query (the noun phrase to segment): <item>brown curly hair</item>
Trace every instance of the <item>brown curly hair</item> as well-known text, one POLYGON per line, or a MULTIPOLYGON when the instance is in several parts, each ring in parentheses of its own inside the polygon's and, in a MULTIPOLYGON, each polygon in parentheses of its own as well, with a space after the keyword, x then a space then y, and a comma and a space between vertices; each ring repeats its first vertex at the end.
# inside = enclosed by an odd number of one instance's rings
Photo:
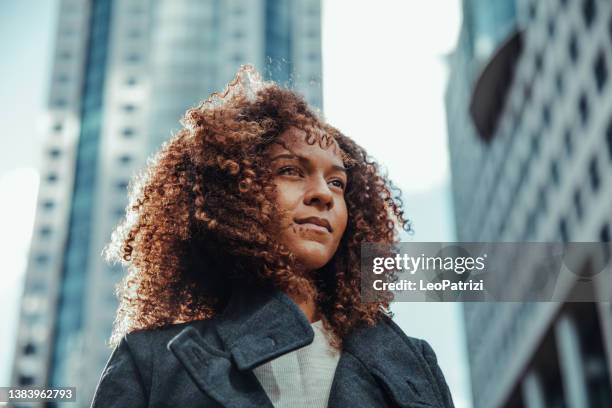
POLYGON ((236 87, 237 78, 226 90, 221 104, 217 93, 198 106, 187 111, 182 121, 183 129, 166 142, 144 171, 130 184, 130 201, 125 218, 115 231, 105 251, 108 260, 122 262, 129 272, 117 286, 119 306, 110 341, 111 346, 116 346, 124 335, 135 330, 157 328, 178 323, 209 318, 221 309, 237 282, 273 287, 288 293, 297 293, 305 287, 312 288, 325 326, 331 331, 334 344, 339 347, 344 337, 359 324, 373 325, 385 312, 392 298, 390 294, 373 303, 360 302, 360 245, 366 242, 397 243, 398 227, 411 231, 410 222, 404 218, 400 190, 380 171, 377 163, 355 142, 323 121, 298 94, 269 82, 250 96, 245 92, 229 93, 230 86, 236 87), (321 146, 336 142, 342 151, 348 177, 345 199, 348 211, 348 224, 337 251, 328 264, 308 278, 295 272, 295 258, 283 244, 275 240, 275 221, 279 218, 274 198, 275 190, 265 149, 289 126, 305 130, 308 144, 318 142, 321 146))

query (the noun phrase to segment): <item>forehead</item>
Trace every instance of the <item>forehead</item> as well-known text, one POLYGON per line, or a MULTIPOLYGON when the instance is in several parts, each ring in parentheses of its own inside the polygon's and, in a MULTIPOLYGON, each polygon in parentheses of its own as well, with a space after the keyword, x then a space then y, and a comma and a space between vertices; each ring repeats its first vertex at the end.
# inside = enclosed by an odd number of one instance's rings
POLYGON ((341 150, 336 141, 332 138, 327 136, 325 132, 321 129, 313 129, 308 132, 295 127, 291 127, 279 135, 276 141, 269 146, 268 151, 270 156, 277 154, 289 152, 309 157, 319 157, 328 156, 328 159, 341 164, 343 163, 341 150))

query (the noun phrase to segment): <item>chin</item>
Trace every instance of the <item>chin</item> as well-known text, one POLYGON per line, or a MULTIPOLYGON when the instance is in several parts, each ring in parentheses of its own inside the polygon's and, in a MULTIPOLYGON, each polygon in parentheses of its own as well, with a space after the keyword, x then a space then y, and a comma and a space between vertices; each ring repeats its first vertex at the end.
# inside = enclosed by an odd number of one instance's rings
POLYGON ((327 264, 330 260, 334 254, 326 250, 311 248, 313 249, 303 249, 299 251, 294 252, 299 263, 307 269, 305 270, 316 270, 321 268, 327 264))

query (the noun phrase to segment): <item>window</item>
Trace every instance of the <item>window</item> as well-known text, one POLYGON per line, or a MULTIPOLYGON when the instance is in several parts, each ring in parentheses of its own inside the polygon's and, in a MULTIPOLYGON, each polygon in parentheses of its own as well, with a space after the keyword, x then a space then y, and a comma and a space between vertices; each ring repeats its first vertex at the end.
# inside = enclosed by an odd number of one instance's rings
POLYGON ((583 209, 582 198, 581 194, 580 189, 576 189, 573 196, 573 200, 575 212, 578 219, 580 221, 583 217, 583 209))
POLYGON ((608 72, 604 53, 600 50, 598 53, 594 63, 593 70, 597 88, 598 91, 601 92, 605 85, 607 81, 608 72))
POLYGON ((67 102, 66 100, 62 98, 59 98, 54 100, 53 99, 52 106, 59 108, 62 108, 67 106, 67 102))
POLYGON ((506 222, 507 218, 502 218, 501 222, 498 228, 498 236, 501 237, 504 235, 506 227, 506 222))
POLYGON ((550 171, 552 180, 555 185, 559 187, 560 181, 560 179, 558 162, 555 158, 551 163, 550 171))
POLYGON ((544 185, 540 187, 538 195, 538 208, 541 213, 545 212, 547 208, 547 190, 546 185, 544 185))
POLYGON ((133 112, 136 110, 136 106, 132 104, 124 104, 121 108, 124 112, 129 113, 133 112))
POLYGON ((519 109, 513 112, 512 119, 512 129, 510 133, 513 135, 515 135, 519 125, 521 114, 521 110, 519 107, 519 109))
POLYGON ((561 218, 559 222, 559 231, 560 237, 563 243, 570 241, 569 240, 569 234, 567 222, 565 218, 561 218))
POLYGON ((47 182, 52 183, 56 182, 58 178, 57 174, 52 172, 53 173, 49 173, 46 177, 47 182))
POLYGON ((41 295, 47 292, 47 286, 45 282, 40 280, 29 281, 26 291, 27 290, 28 293, 36 295, 41 295))
POLYGON ((611 161, 612 159, 612 120, 611 120, 608 125, 606 132, 606 137, 608 152, 608 156, 611 161))
POLYGON ((136 77, 128 77, 125 82, 126 85, 129 86, 133 86, 137 84, 137 82, 138 82, 136 77))
POLYGON ((243 60, 243 56, 240 54, 234 54, 232 57, 232 61, 235 63, 239 63, 243 60))
POLYGON ((47 264, 49 260, 49 256, 46 254, 39 254, 35 256, 35 261, 39 266, 43 266, 47 264))
POLYGON ((240 39, 244 38, 244 32, 241 30, 236 30, 232 32, 232 37, 237 40, 240 39))
POLYGON ((542 117, 544 125, 547 129, 550 125, 551 121, 551 113, 550 106, 547 104, 545 104, 542 110, 542 117))
POLYGON ((580 116, 580 120, 584 126, 588 122, 589 116, 589 109, 588 100, 586 94, 582 93, 579 99, 578 107, 580 116))
POLYGON ((310 52, 312 53, 308 53, 307 58, 310 62, 313 62, 318 60, 318 54, 314 52, 310 52))
POLYGON ((522 186, 525 182, 527 179, 529 175, 529 158, 526 158, 521 164, 518 177, 514 186, 514 191, 513 196, 518 196, 522 186))
POLYGON ((524 104, 526 104, 529 102, 532 95, 531 83, 527 83, 524 85, 523 92, 524 100, 524 104))
POLYGON ((129 31, 128 34, 127 34, 130 39, 136 39, 140 37, 141 35, 141 31, 137 29, 133 29, 129 31))
POLYGON ((526 220, 524 228, 524 240, 531 240, 535 234, 537 218, 535 212, 530 212, 527 217, 526 220))
POLYGON ((529 18, 530 20, 534 20, 535 19, 537 10, 536 9, 535 2, 531 2, 529 5, 528 12, 529 18))
POLYGON ((27 343, 23 348, 23 354, 26 355, 31 355, 36 353, 36 347, 31 343, 27 343))
POLYGON ((54 208, 55 204, 53 201, 49 200, 46 200, 42 202, 42 206, 46 211, 50 210, 54 208))
POLYGON ((132 128, 124 128, 121 133, 122 133, 123 136, 127 138, 131 138, 135 133, 134 129, 132 128))
POLYGON ((537 53, 534 60, 535 64, 535 69, 536 73, 540 73, 542 69, 543 63, 543 58, 541 53, 537 53))
POLYGON ((548 22, 547 27, 547 29, 549 37, 553 38, 555 34, 556 29, 555 22, 554 18, 551 17, 548 22))
POLYGON ((32 376, 26 375, 19 375, 18 380, 19 385, 24 386, 34 385, 34 379, 32 376))
POLYGON ((606 224, 602 226, 601 231, 600 229, 599 240, 602 242, 610 242, 610 229, 609 224, 606 223, 606 224))
POLYGON ((47 238, 52 234, 52 230, 50 226, 42 226, 39 231, 42 238, 47 238))
POLYGON ((583 16, 586 27, 590 27, 592 24, 596 14, 596 9, 595 0, 583 0, 583 4, 582 9, 583 16))
POLYGON ((575 32, 571 32, 573 33, 570 35, 569 46, 569 54, 572 62, 574 63, 577 61, 578 57, 578 51, 577 36, 575 32))
POLYGON ((69 77, 68 74, 64 73, 62 73, 57 75, 56 80, 59 83, 66 83, 69 81, 69 77))
POLYGON ((572 135, 571 131, 568 127, 565 132, 564 135, 564 142, 565 150, 566 154, 568 157, 572 155, 573 150, 572 135))
POLYGON ((63 126, 61 122, 56 122, 53 126, 52 128, 54 132, 61 132, 63 128, 63 126))
POLYGON ((589 164, 589 178, 592 190, 595 192, 598 191, 601 183, 598 166, 596 157, 592 157, 589 164))
POLYGON ((128 181, 124 180, 121 180, 117 182, 116 186, 118 190, 123 191, 127 190, 128 185, 128 181))
POLYGON ((558 94, 561 95, 563 94, 564 87, 563 78, 563 74, 560 70, 556 75, 555 80, 556 89, 558 94))
POLYGON ((141 58, 140 54, 134 53, 130 53, 125 56, 125 61, 129 63, 134 63, 139 62, 141 58))
POLYGON ((119 162, 124 165, 128 164, 132 161, 132 157, 128 155, 123 155, 118 158, 119 162))
POLYGON ((139 15, 144 13, 144 9, 142 7, 138 6, 134 6, 130 8, 128 12, 133 15, 139 15))
POLYGON ((69 52, 71 51, 64 50, 64 51, 59 52, 58 57, 62 60, 69 60, 72 56, 73 55, 69 52))
POLYGON ((51 148, 48 152, 49 156, 53 159, 57 159, 61 154, 61 150, 58 148, 51 148))
POLYGON ((531 154, 536 157, 539 153, 540 149, 540 135, 536 133, 534 133, 531 138, 531 154))

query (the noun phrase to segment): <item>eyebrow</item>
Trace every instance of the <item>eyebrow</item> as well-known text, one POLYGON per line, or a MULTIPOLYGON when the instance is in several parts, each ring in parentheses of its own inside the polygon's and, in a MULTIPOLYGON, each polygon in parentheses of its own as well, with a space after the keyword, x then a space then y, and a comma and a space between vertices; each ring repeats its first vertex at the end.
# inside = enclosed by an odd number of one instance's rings
MULTIPOLYGON (((272 158, 271 161, 272 161, 283 158, 295 159, 299 159, 299 161, 304 162, 308 162, 310 161, 307 157, 291 154, 281 154, 272 158)), ((344 167, 333 164, 332 167, 333 169, 347 173, 347 169, 344 167)))

